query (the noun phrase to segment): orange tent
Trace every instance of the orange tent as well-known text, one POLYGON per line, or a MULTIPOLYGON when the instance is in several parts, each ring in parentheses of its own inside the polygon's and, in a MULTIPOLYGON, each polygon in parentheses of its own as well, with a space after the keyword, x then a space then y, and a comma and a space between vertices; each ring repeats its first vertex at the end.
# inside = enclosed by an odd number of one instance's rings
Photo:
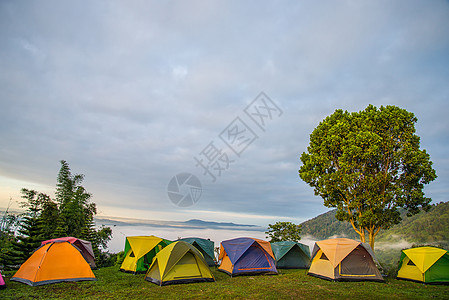
POLYGON ((95 258, 91 242, 89 241, 82 240, 74 237, 59 237, 61 238, 49 239, 51 240, 42 241, 41 244, 42 245, 52 242, 59 241, 65 241, 69 242, 77 247, 81 252, 81 253, 86 260, 89 264, 91 268, 92 269, 96 269, 95 258))
POLYGON ((33 286, 68 281, 97 280, 90 267, 77 248, 68 242, 57 241, 43 245, 39 248, 22 264, 20 268, 10 280, 24 283, 33 286))
POLYGON ((339 281, 359 281, 363 280, 378 281, 384 281, 380 273, 375 264, 375 256, 369 244, 359 242, 351 239, 341 238, 335 238, 316 242, 312 254, 312 260, 308 275, 330 280, 339 281))

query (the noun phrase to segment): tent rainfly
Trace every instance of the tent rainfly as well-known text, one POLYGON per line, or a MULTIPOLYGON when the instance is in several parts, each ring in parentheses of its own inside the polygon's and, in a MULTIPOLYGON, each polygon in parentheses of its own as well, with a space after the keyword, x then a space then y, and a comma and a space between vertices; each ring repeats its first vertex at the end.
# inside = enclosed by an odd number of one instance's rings
POLYGON ((91 242, 83 240, 73 237, 62 237, 60 238, 52 239, 44 241, 40 244, 43 245, 56 241, 66 241, 76 246, 81 252, 81 253, 92 269, 96 269, 95 258, 94 252, 93 251, 91 242))
POLYGON ((278 273, 276 268, 274 255, 269 242, 263 240, 252 238, 237 238, 221 242, 219 258, 221 263, 218 269, 232 276, 236 275, 245 274, 263 273, 268 274, 276 274, 278 273))
POLYGON ((276 259, 276 267, 279 268, 289 269, 298 268, 309 268, 310 264, 310 252, 308 246, 298 242, 290 241, 283 241, 271 243, 271 246, 276 259))
POLYGON ((214 260, 214 242, 208 239, 205 239, 194 237, 190 238, 183 238, 178 240, 180 241, 184 241, 191 244, 199 250, 202 254, 204 258, 209 266, 215 266, 216 264, 214 260))
POLYGON ((411 249, 402 250, 397 278, 400 279, 432 284, 449 284, 449 251, 434 247, 419 247, 411 249))
POLYGON ((152 236, 132 236, 130 237, 126 237, 125 244, 124 255, 124 259, 122 264, 120 270, 121 271, 134 274, 142 273, 146 272, 156 254, 172 242, 158 237, 152 236))
POLYGON ((182 241, 178 241, 169 245, 157 253, 145 276, 145 280, 149 281, 161 286, 165 285, 183 283, 206 282, 211 282, 215 281, 214 277, 211 272, 204 258, 199 250, 189 243, 182 241))
POLYGON ((378 281, 383 282, 384 280, 376 266, 374 254, 369 244, 359 242, 351 239, 341 238, 335 238, 316 242, 312 254, 312 260, 308 275, 334 281, 378 281))
POLYGON ((60 241, 56 241, 41 246, 24 262, 16 273, 10 280, 24 283, 32 286, 36 286, 54 283, 70 281, 96 280, 95 276, 92 271, 89 265, 81 254, 80 250, 68 242, 60 241))

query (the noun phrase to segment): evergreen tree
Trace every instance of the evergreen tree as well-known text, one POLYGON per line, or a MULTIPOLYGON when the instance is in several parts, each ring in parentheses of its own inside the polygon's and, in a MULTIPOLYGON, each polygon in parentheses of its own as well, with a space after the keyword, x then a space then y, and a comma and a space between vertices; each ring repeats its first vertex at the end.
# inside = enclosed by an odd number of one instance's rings
POLYGON ((20 219, 20 223, 16 240, 11 242, 8 249, 2 249, 2 254, 0 260, 7 261, 9 265, 18 265, 24 262, 35 249, 40 246, 41 242, 48 239, 69 236, 77 237, 91 242, 93 247, 94 253, 97 258, 101 257, 102 253, 100 249, 106 250, 107 242, 111 239, 112 231, 109 227, 102 227, 98 232, 95 228, 94 217, 97 211, 95 203, 90 202, 91 194, 81 185, 84 179, 84 175, 78 174, 72 175, 70 168, 66 161, 61 161, 61 168, 57 178, 56 197, 54 202, 48 195, 33 190, 23 189, 21 191, 25 200, 21 205, 27 209, 25 216, 20 219))
MULTIPOLYGON (((90 222, 96 213, 96 208, 95 203, 90 203, 91 194, 87 192, 83 186, 81 185, 84 179, 84 175, 80 174, 72 175, 71 171, 67 162, 63 160, 61 162, 61 168, 58 174, 56 192, 56 202, 59 204, 60 216, 64 221, 66 234, 70 236, 80 236, 83 230, 86 226, 90 226, 90 222)), ((63 227, 58 229, 63 232, 63 227)))
POLYGON ((42 208, 42 204, 47 201, 50 201, 48 196, 33 190, 23 189, 21 190, 22 196, 26 201, 21 203, 21 206, 27 209, 24 217, 20 221, 20 225, 18 232, 17 239, 11 242, 12 248, 5 254, 4 259, 6 265, 15 266, 23 263, 31 254, 34 250, 40 246, 42 240, 46 238, 45 233, 46 224, 41 217, 42 208))
MULTIPOLYGON (((13 249, 13 242, 18 241, 15 235, 18 228, 20 220, 22 216, 20 215, 11 214, 9 211, 9 205, 1 219, 0 224, 0 264, 3 265, 8 261, 9 254, 13 249)), ((12 199, 10 199, 11 204, 12 199)))

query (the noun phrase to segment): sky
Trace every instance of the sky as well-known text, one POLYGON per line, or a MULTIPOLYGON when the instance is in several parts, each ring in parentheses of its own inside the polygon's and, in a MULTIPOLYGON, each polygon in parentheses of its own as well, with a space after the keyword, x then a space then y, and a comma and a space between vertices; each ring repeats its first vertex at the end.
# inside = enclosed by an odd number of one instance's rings
POLYGON ((436 202, 447 201, 449 192, 449 117, 449 1, 70 1, 4 1, 0 4, 0 208, 19 208, 21 188, 35 189, 53 196, 61 160, 67 160, 73 173, 86 175, 83 184, 97 205, 98 215, 140 219, 184 221, 192 219, 264 226, 277 221, 302 222, 329 210, 311 188, 299 178, 300 156, 307 149, 310 134, 320 121, 337 109, 360 111, 370 105, 395 105, 414 113, 418 120, 416 127, 422 146, 431 156, 438 178, 425 188, 426 195, 436 202))

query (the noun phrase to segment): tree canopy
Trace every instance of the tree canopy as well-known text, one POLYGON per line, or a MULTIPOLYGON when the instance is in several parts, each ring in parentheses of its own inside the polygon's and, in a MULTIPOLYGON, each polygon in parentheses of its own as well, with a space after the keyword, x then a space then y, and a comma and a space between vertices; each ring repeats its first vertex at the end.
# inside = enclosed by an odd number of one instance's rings
POLYGON ((274 224, 268 224, 268 231, 264 232, 269 236, 266 237, 271 239, 270 242, 291 241, 297 242, 301 239, 300 235, 301 231, 301 225, 297 225, 293 223, 289 222, 277 222, 274 224))
POLYGON ((302 165, 299 170, 299 177, 314 188, 315 194, 323 198, 325 207, 337 208, 336 218, 342 221, 349 221, 354 229, 359 235, 362 242, 366 242, 365 233, 368 232, 370 244, 374 248, 375 235, 382 229, 387 229, 402 220, 398 208, 403 207, 411 215, 416 214, 421 207, 425 210, 429 209, 430 198, 426 198, 422 188, 437 177, 428 153, 420 148, 420 139, 415 133, 415 124, 417 120, 414 114, 395 106, 377 107, 369 105, 364 111, 350 113, 342 110, 337 110, 321 122, 310 135, 310 143, 307 149, 301 156, 302 165))

